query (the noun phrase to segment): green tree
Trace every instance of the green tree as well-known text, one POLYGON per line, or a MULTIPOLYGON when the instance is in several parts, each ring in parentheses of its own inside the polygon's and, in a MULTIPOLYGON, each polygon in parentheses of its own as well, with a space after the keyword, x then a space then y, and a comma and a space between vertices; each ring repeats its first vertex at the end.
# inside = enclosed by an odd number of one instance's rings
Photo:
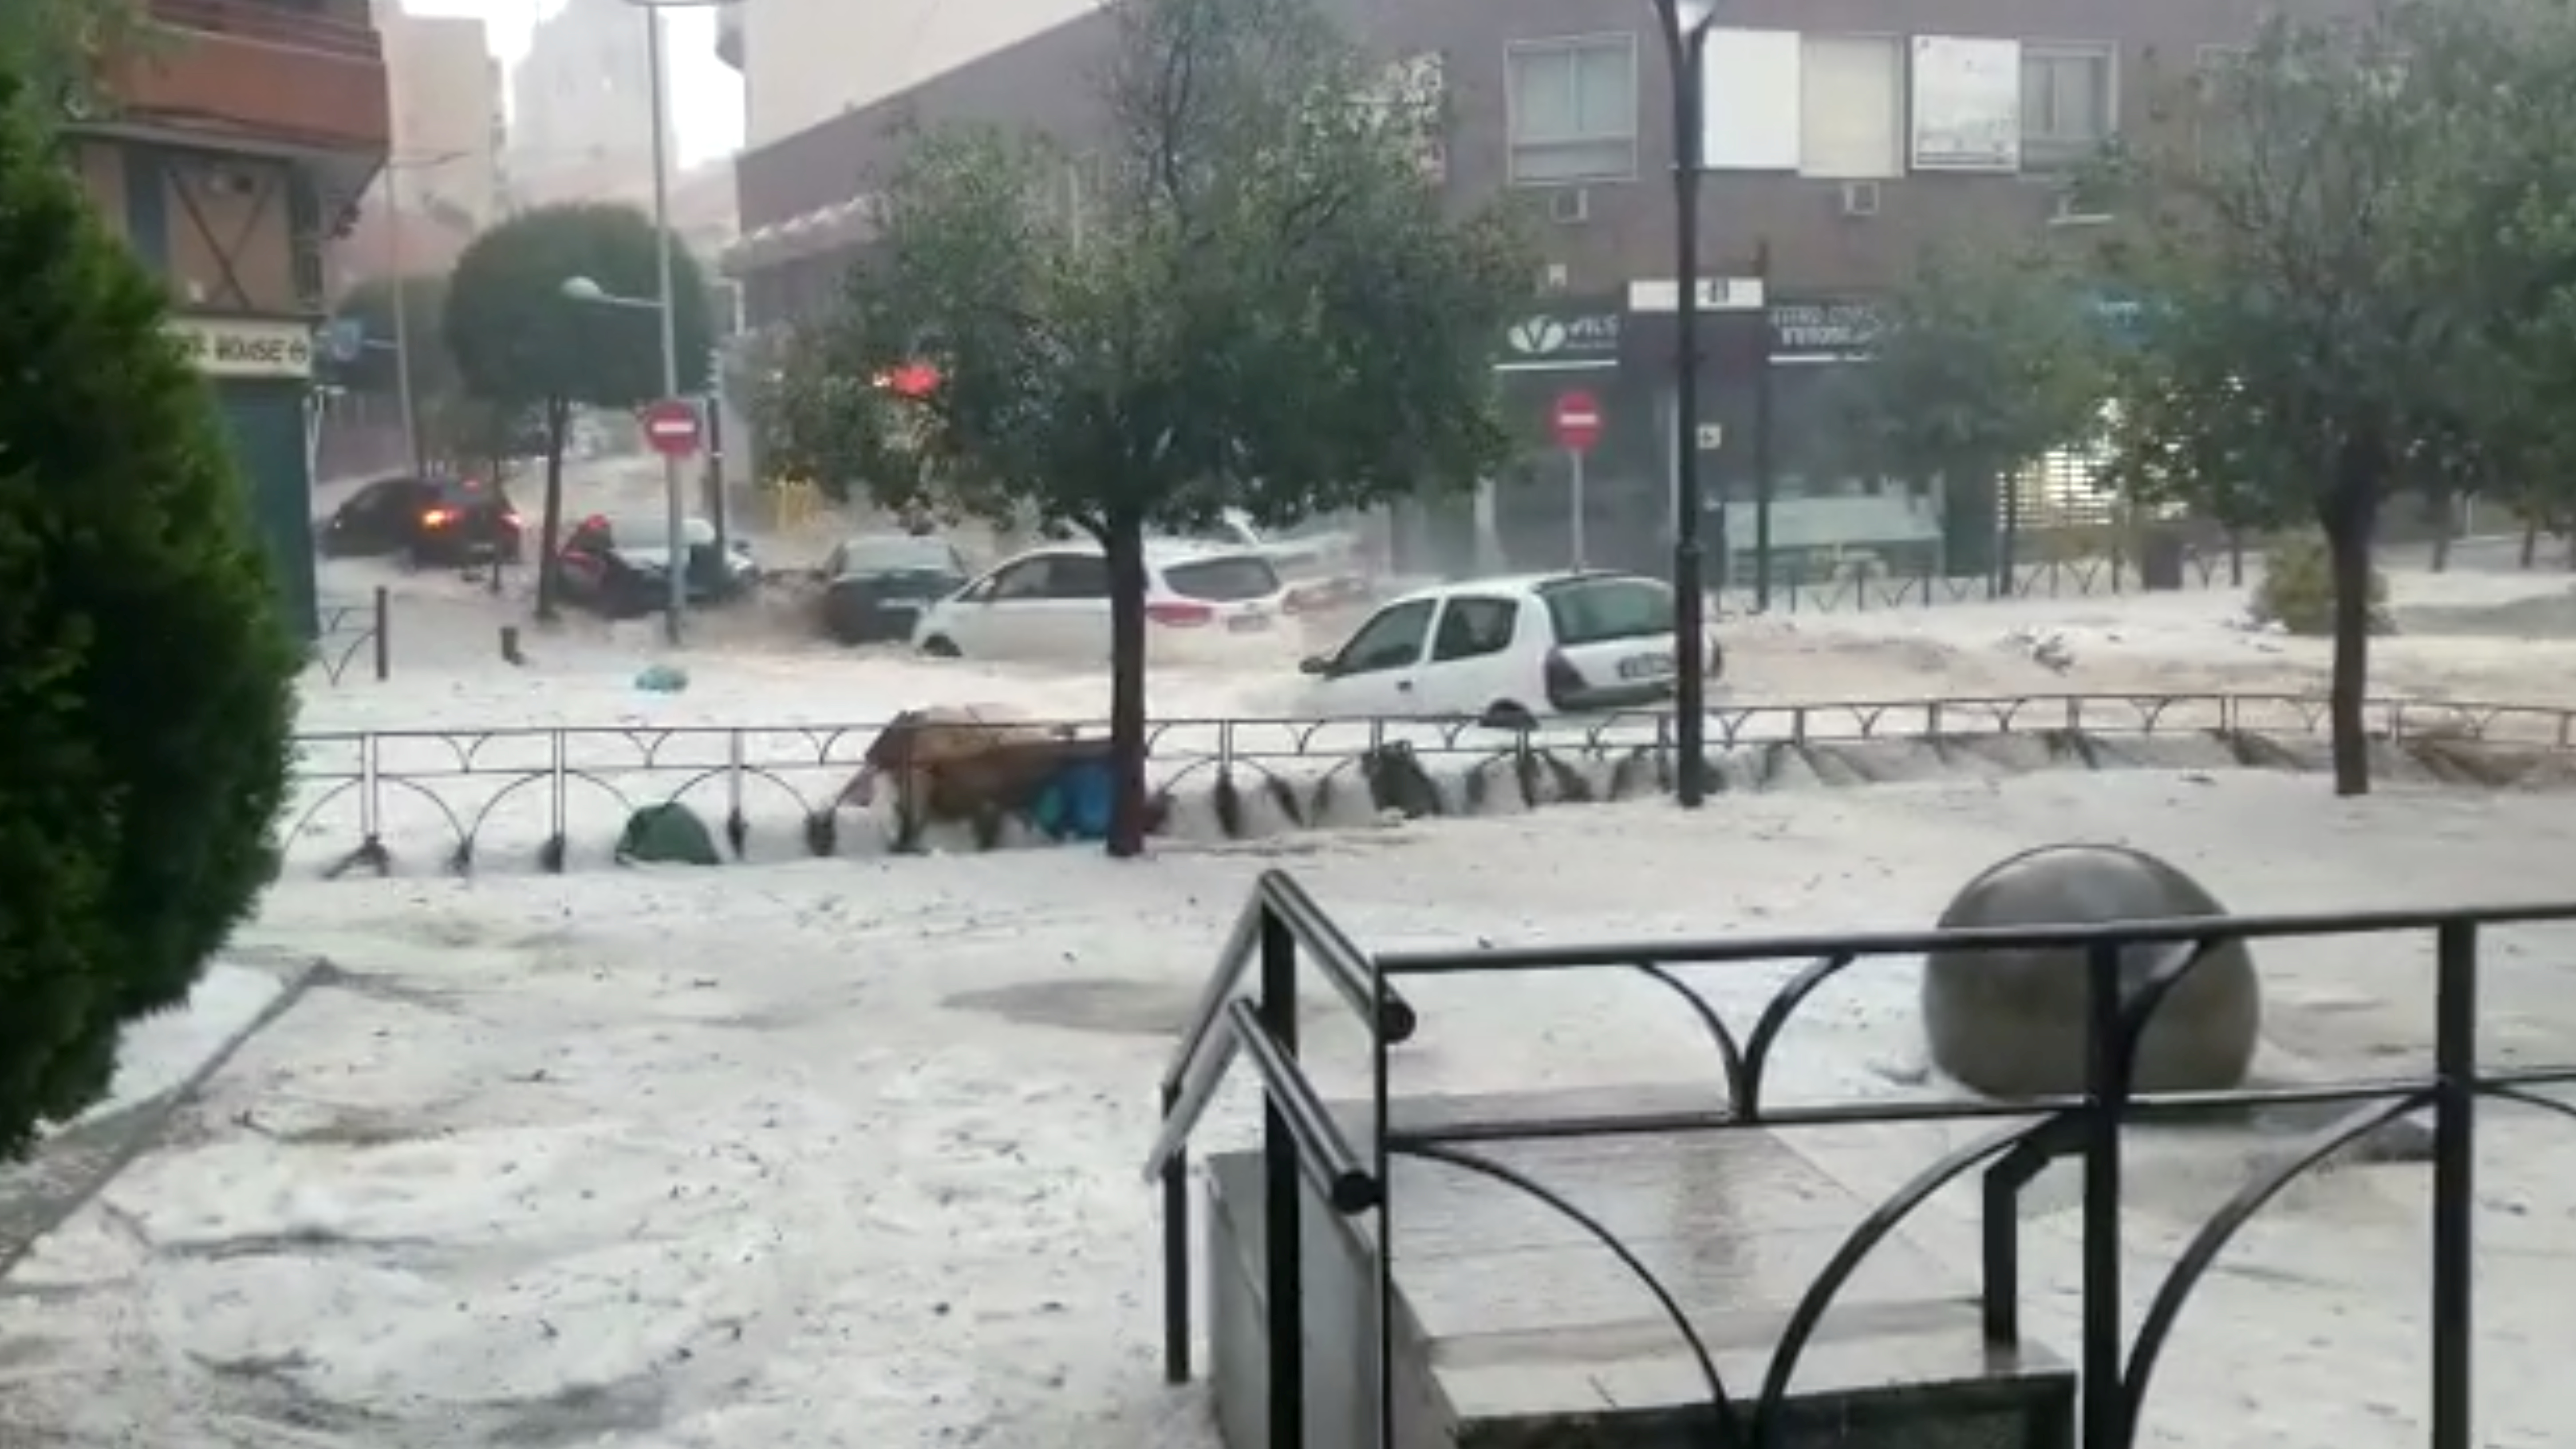
MULTIPOLYGON (((2338 793, 2365 793, 2370 782, 2363 714, 2371 617, 2371 551, 2384 501, 2414 483, 2464 472, 2461 380, 2485 354, 2476 342, 2488 319, 2452 244, 2477 221, 2442 214, 2460 194, 2454 167, 2475 174, 2492 162, 2466 145, 2520 67, 2475 78, 2469 58, 2502 59, 2474 33, 2498 18, 2476 5, 2402 5, 2331 24, 2273 18, 2244 56, 2215 59, 2166 99, 2166 124, 2134 143, 2115 170, 2124 227, 2107 250, 2108 262, 2145 306, 2138 349, 2114 374, 2129 474, 2139 484, 2240 519, 2311 520, 2326 535, 2337 598, 2330 705, 2338 793)), ((2482 372, 2509 414, 2535 400, 2526 379, 2482 372)))
POLYGON ((1998 588, 2011 587, 2012 541, 2018 527, 2006 476, 2049 450, 2081 442, 2096 432, 2105 389, 2101 363, 2108 346, 2099 307, 2071 264, 2046 248, 1959 244, 1927 247, 1907 281, 1884 300, 1869 363, 1843 370, 1836 429, 1854 467, 1926 490, 1940 482, 1946 500, 1945 549, 1951 574, 1992 571, 1998 588))
POLYGON ((274 820, 287 792, 297 653, 252 529, 249 490, 233 468, 208 391, 167 337, 162 289, 99 224, 11 79, 0 77, 0 319, 0 485, 0 813, 0 1159, 24 1150, 37 1123, 79 1110, 108 1085, 121 1024, 181 1002, 275 871, 274 820))
POLYGON ((1376 64, 1342 39, 1306 0, 1140 0, 1109 13, 1121 33, 1100 89, 1109 138, 1103 150, 1081 157, 1045 138, 958 127, 916 135, 887 186, 884 233, 795 367, 811 396, 780 411, 805 423, 786 450, 827 486, 856 478, 883 505, 1079 527, 1101 543, 1112 587, 1113 854, 1138 852, 1144 830, 1145 539, 1152 530, 1200 526, 1231 505, 1270 523, 1473 479, 1508 452, 1493 387, 1491 351, 1537 275, 1501 210, 1456 216, 1423 167, 1440 118, 1417 67, 1376 64), (852 385, 918 362, 936 367, 937 385, 913 401, 852 385))
POLYGON ((135 53, 156 42, 136 0, 8 0, 0 5, 0 60, 17 78, 17 102, 35 124, 50 129, 70 115, 98 115, 113 101, 102 84, 107 63, 114 55, 135 53))
MULTIPOLYGON (((658 295, 660 246, 672 248, 673 310, 682 391, 695 392, 706 386, 710 341, 708 295, 700 269, 681 242, 656 231, 644 214, 621 206, 571 205, 536 209, 513 218, 476 239, 460 259, 449 283, 441 331, 466 393, 509 414, 541 417, 547 444, 540 559, 552 561, 560 539, 563 448, 573 406, 634 409, 664 393, 659 314, 643 302, 658 295), (564 284, 583 277, 629 305, 569 298, 564 284)), ((540 566, 537 609, 541 618, 554 613, 554 575, 551 566, 540 566)))

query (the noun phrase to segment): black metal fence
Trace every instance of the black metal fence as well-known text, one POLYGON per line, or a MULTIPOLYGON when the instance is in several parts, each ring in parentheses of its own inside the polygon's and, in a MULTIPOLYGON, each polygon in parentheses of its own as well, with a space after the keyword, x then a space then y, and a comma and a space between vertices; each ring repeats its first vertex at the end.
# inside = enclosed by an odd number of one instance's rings
MULTIPOLYGON (((2431 1311, 2426 1349, 2432 1449, 2472 1449, 2474 1143, 2480 1102, 2494 1100, 2576 1117, 2576 1108, 2539 1091, 2576 1082, 2576 1066, 2488 1072, 2478 1064, 2479 933, 2495 926, 2576 921, 2576 903, 2417 912, 2376 912, 2068 926, 1381 953, 1363 951, 1286 872, 1262 876, 1160 1084, 1163 1123, 1146 1169, 1161 1187, 1167 1378, 1191 1377, 1188 1140, 1234 1060, 1251 1063, 1262 1088, 1268 1444, 1306 1444, 1303 1187, 1342 1215, 1376 1214, 1381 1254, 1394 1253, 1391 1159, 1436 1160, 1527 1196, 1575 1224, 1652 1294, 1706 1383, 1708 1442, 1731 1449, 1769 1449, 1800 1357, 1861 1264, 1942 1188, 1978 1173, 1982 1189, 1981 1332, 1998 1351, 2018 1347, 2020 1192, 2050 1163, 2073 1159, 2082 1179, 2079 1374, 2082 1449, 2131 1449, 2151 1379, 2189 1297, 2241 1228, 2296 1180, 2376 1131, 2419 1111, 2432 1115, 2431 1311), (1790 1314, 1760 1385, 1723 1383, 1698 1325, 1620 1237, 1556 1190, 1475 1150, 1480 1143, 1654 1133, 1827 1130, 1852 1124, 1996 1121, 1992 1134, 1934 1160, 1851 1229, 1790 1314), (1703 1110, 1405 1129, 1390 1121, 1390 1053, 1415 1033, 1420 1017, 1395 984, 1403 978, 1575 971, 1639 972, 1684 996, 1708 1034, 1724 1087, 1722 1100, 1703 1110), (2084 1091, 2009 1104, 1964 1098, 1774 1107, 1765 1100, 1766 1073, 1801 1008, 1856 962, 1940 951, 2037 949, 2081 952, 2089 986, 2084 1091), (2435 1025, 2429 1074, 2190 1094, 2133 1091, 2131 1066, 2148 1019, 2218 947, 2237 940, 2411 934, 2427 940, 2435 1025), (2274 1164, 2256 1171, 2197 1231, 2155 1291, 2134 1337, 2123 1328, 2123 1128, 2302 1104, 2350 1109, 2274 1164), (1299 1064, 1299 962, 1314 965, 1365 1027, 1371 1061, 1370 1141, 1354 1145, 1299 1064), (1804 963, 1743 1035, 1668 974, 1673 966, 1804 963), (2123 955, 2155 951, 2153 968, 2123 997, 2123 955), (1256 993, 1240 990, 1257 962, 1256 993)), ((1377 1449, 1394 1445, 1392 1270, 1378 1272, 1377 1449)))
MULTIPOLYGON (((567 840, 578 831, 611 841, 636 809, 674 802, 717 816, 738 855, 760 816, 792 822, 786 834, 802 854, 834 854, 841 843, 826 822, 885 722, 844 724, 323 732, 299 736, 299 788, 287 835, 290 850, 317 848, 381 870, 390 851, 432 849, 456 871, 469 870, 497 835, 515 835, 547 869, 562 869, 567 840)), ((1160 791, 1247 781, 1310 796, 1388 746, 1460 761, 1523 759, 1670 764, 1672 716, 1639 711, 1509 731, 1471 719, 1180 718, 1149 724, 1149 777, 1160 791)), ((2321 736, 2326 726, 2325 700, 2291 693, 2042 694, 1731 706, 1709 712, 1708 737, 1715 750, 2010 736, 2173 737, 2321 736)), ((2576 748, 2576 708, 2381 699, 2368 704, 2373 729, 2387 739, 2438 736, 2539 751, 2576 748)), ((1075 736, 1106 735, 1106 723, 1085 720, 1052 727, 1075 736)))
MULTIPOLYGON (((2173 573, 2160 590, 2151 590, 2137 560, 2118 554, 2080 556, 2015 565, 2008 574, 1949 575, 1927 567, 1903 568, 1875 558, 1839 564, 1797 559, 1775 561, 1766 608, 1785 614, 1882 612, 1988 602, 2009 598, 2079 599, 2112 597, 2154 591, 2202 591, 2243 585, 2246 575, 2244 555, 2227 548, 2182 547, 2173 573)), ((1740 565, 1731 577, 1727 602, 1740 610, 1765 607, 1740 565)))
POLYGON ((390 592, 380 585, 365 601, 323 600, 318 606, 318 632, 313 648, 313 660, 330 684, 340 684, 363 655, 376 682, 388 680, 391 667, 390 592))

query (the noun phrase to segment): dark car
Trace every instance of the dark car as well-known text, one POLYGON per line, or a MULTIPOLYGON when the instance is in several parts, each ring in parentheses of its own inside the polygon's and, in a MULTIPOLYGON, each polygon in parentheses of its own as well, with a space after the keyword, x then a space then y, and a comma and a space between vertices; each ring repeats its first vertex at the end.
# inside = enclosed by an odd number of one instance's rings
POLYGON ((945 539, 917 534, 891 534, 856 537, 838 545, 820 569, 825 588, 821 604, 823 629, 834 641, 853 645, 881 641, 908 642, 922 607, 965 587, 970 574, 960 553, 945 539))
MULTIPOLYGON (((563 597, 613 617, 634 617, 666 609, 670 595, 668 519, 660 516, 593 515, 577 525, 561 546, 555 565, 563 597)), ((720 549, 712 523, 694 516, 683 521, 685 587, 690 604, 721 602, 749 593, 758 583, 759 570, 747 543, 738 539, 720 549)))
POLYGON ((522 522, 519 514, 501 485, 469 477, 399 475, 368 482, 346 499, 323 526, 319 544, 326 555, 337 557, 395 556, 411 566, 464 567, 498 558, 515 561, 522 556, 522 522))

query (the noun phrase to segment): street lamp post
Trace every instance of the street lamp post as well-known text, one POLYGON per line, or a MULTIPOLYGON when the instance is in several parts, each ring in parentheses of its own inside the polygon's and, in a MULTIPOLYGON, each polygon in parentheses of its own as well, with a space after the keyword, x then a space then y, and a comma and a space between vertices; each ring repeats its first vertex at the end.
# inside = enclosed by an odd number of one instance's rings
MULTIPOLYGON (((674 340, 674 310, 670 303, 669 238, 663 236, 662 295, 659 299, 630 297, 609 293, 592 277, 575 276, 565 279, 560 290, 572 303, 658 313, 663 345, 664 400, 678 398, 676 346, 674 340)), ((665 636, 674 646, 683 641, 688 548, 686 539, 684 485, 678 453, 664 450, 667 528, 665 565, 668 583, 665 636)))
POLYGON ((406 227, 399 180, 407 169, 429 170, 465 158, 469 153, 460 150, 413 158, 401 158, 387 163, 384 169, 389 231, 388 258, 391 273, 389 301, 395 351, 399 415, 405 450, 415 474, 426 470, 426 458, 417 416, 417 404, 409 336, 409 296, 404 237, 406 227))
MULTIPOLYGON (((1717 16, 1717 0, 1654 0, 1670 60, 1674 165, 1676 322, 1678 338, 1675 373, 1674 444, 1676 474, 1673 585, 1676 595, 1676 734, 1681 766, 1677 787, 1679 805, 1696 809, 1705 801, 1706 680, 1705 584, 1701 541, 1702 486, 1700 474, 1698 313, 1699 190, 1704 157, 1704 60, 1707 35, 1717 16)), ((1722 580, 1726 544, 1722 509, 1718 545, 1722 580)))

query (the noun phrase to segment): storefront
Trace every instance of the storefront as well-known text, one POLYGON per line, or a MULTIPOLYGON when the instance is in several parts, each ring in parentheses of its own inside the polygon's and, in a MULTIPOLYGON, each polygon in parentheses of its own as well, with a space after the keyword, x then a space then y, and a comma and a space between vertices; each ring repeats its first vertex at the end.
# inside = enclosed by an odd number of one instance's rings
POLYGON ((313 367, 313 326, 304 320, 182 314, 171 319, 170 330, 209 381, 237 462, 250 492, 256 536, 269 554, 292 628, 309 639, 318 628, 308 417, 313 367))

